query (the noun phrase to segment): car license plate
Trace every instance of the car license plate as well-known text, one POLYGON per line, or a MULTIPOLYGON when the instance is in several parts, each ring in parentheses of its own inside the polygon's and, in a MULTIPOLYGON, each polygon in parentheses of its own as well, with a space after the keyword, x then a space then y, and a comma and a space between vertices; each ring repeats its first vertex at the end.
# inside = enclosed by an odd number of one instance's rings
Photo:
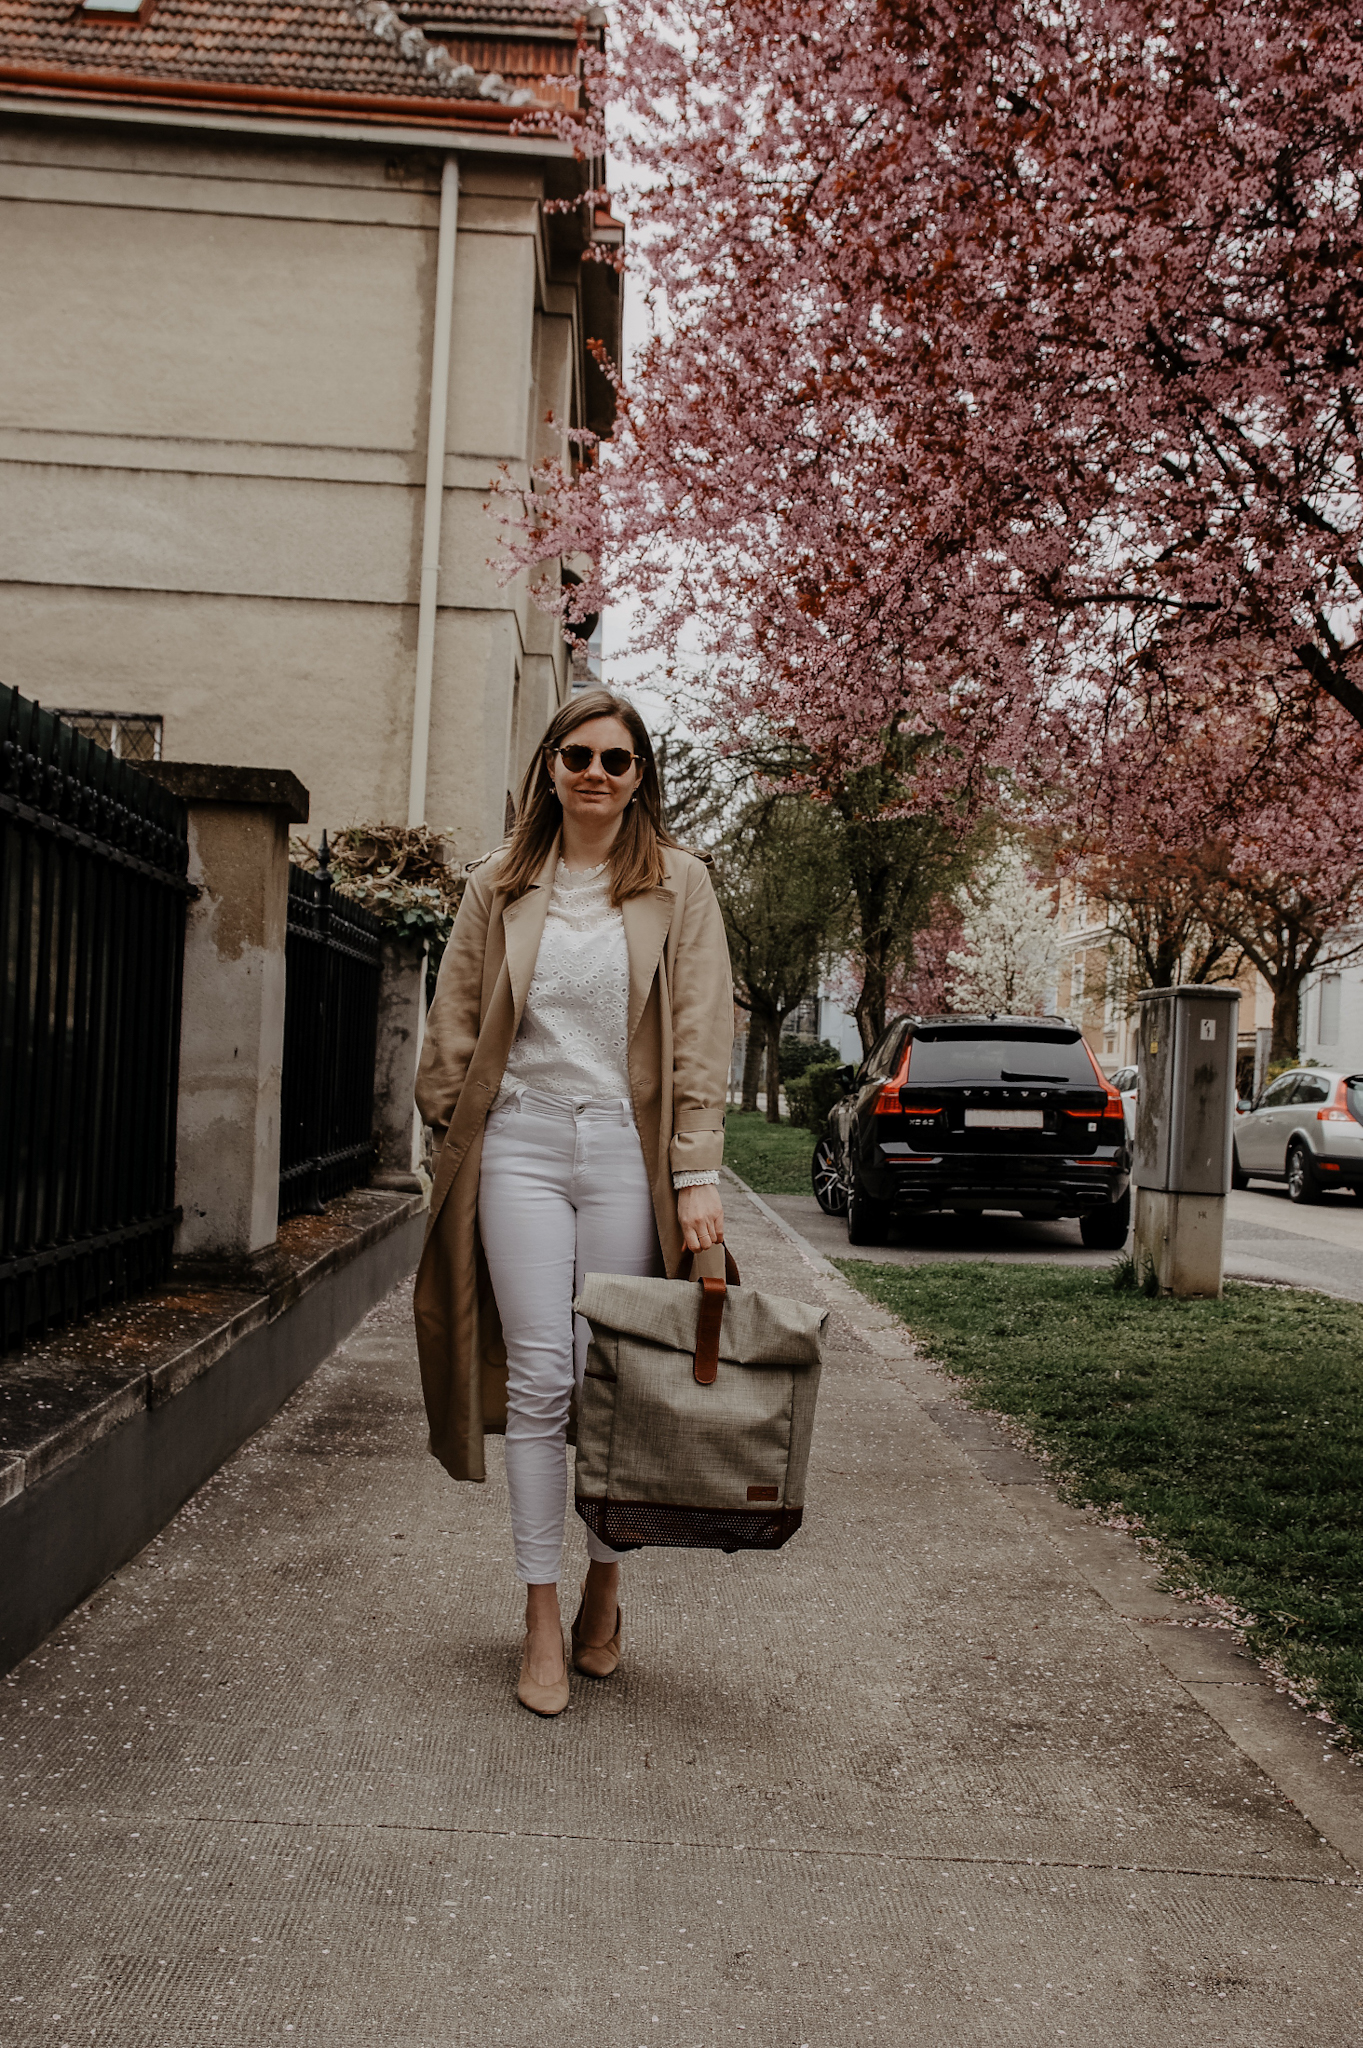
POLYGON ((966 1109, 964 1118, 965 1128, 1044 1129, 1044 1113, 1040 1110, 1013 1110, 1001 1109, 966 1109))

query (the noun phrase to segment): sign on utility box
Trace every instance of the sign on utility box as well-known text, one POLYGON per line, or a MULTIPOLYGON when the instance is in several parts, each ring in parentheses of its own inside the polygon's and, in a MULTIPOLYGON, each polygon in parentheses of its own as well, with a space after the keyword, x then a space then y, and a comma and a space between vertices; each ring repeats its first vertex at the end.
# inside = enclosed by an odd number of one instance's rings
POLYGON ((1153 1271, 1161 1293, 1179 1296, 1218 1296, 1222 1293, 1225 1201, 1230 1185, 1239 995, 1233 988, 1185 985, 1140 993, 1137 1115, 1133 1166, 1135 1258, 1142 1277, 1153 1271))

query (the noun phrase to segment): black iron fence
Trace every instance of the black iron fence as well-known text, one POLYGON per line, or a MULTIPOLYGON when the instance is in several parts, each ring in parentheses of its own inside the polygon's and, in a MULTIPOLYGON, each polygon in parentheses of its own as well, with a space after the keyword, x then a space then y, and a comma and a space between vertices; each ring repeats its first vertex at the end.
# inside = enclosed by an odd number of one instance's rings
POLYGON ((368 1180, 373 1160, 373 1106, 382 924, 362 907, 335 892, 328 871, 329 854, 324 833, 319 874, 290 865, 286 951, 286 991, 281 1122, 280 1218, 320 1211, 329 1199, 368 1180))
POLYGON ((174 1224, 176 1096, 187 867, 187 812, 181 800, 11 689, 0 685, 0 1339, 5 1347, 153 1284, 169 1272, 174 1224))

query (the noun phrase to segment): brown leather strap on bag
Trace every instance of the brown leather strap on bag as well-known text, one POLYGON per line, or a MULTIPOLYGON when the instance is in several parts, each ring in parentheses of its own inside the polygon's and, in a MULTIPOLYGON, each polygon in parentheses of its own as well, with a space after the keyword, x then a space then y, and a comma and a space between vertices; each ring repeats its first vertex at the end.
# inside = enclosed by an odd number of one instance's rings
POLYGON ((727 1288, 724 1280, 704 1277, 699 1283, 702 1293, 697 1323, 696 1344, 693 1365, 695 1381, 701 1385, 712 1385, 717 1378, 722 1317, 727 1288))
MULTIPOLYGON (((701 1385, 713 1385, 717 1377, 719 1357, 719 1344, 724 1304, 729 1284, 740 1285, 740 1276, 734 1257, 724 1247, 725 1278, 701 1277, 702 1298, 699 1309, 693 1369, 696 1382, 701 1385)), ((693 1253, 690 1257, 690 1271, 694 1275, 695 1267, 703 1254, 693 1253)))

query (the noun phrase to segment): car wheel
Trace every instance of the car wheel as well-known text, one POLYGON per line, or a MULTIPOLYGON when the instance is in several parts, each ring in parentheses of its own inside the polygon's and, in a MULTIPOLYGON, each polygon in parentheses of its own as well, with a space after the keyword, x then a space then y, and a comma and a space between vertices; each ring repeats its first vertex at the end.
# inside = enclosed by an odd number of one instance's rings
POLYGON ((846 1208, 848 1242, 854 1245, 878 1246, 887 1242, 889 1215, 886 1205, 869 1197, 861 1187, 854 1170, 846 1208))
POLYGON ((1106 1208, 1084 1214, 1080 1220, 1081 1239, 1086 1248, 1104 1250, 1121 1250, 1125 1245, 1131 1222, 1131 1196, 1129 1187, 1120 1199, 1106 1208))
POLYGON ((1231 1170, 1231 1185, 1234 1190, 1245 1190, 1249 1184, 1249 1177, 1240 1164, 1237 1150, 1233 1143, 1231 1170))
POLYGON ((1306 1146, 1298 1139, 1290 1148, 1287 1163, 1287 1187, 1290 1199, 1295 1203, 1314 1203, 1319 1199, 1321 1191, 1313 1163, 1308 1154, 1306 1146))
POLYGON ((846 1213, 848 1205, 847 1193, 839 1176, 834 1148, 829 1138, 825 1136, 818 1140, 813 1153, 811 1175, 814 1195, 822 1212, 831 1216, 840 1216, 846 1213))

